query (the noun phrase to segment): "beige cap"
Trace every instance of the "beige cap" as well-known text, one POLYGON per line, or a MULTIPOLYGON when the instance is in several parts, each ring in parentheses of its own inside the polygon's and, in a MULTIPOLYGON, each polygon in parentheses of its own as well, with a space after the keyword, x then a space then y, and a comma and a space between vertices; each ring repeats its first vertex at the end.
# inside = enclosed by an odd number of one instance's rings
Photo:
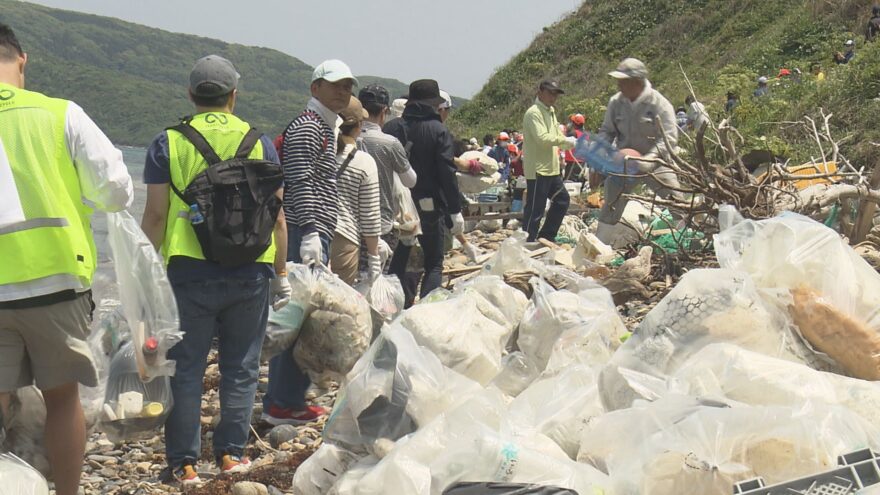
POLYGON ((338 114, 343 120, 343 125, 351 125, 358 124, 365 119, 368 118, 368 112, 363 107, 359 99, 354 96, 351 96, 348 106, 338 114))
POLYGON ((609 73, 610 76, 617 79, 647 79, 648 75, 648 70, 643 62, 634 58, 626 58, 617 66, 616 70, 609 73))

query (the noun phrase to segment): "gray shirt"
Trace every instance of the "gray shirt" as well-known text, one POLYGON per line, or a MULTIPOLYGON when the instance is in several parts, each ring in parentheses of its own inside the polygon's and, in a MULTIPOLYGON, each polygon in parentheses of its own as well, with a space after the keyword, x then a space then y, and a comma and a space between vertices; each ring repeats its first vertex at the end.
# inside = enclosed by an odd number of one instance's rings
POLYGON ((394 185, 393 174, 403 174, 411 169, 405 150, 398 139, 391 135, 384 133, 378 125, 369 121, 363 121, 362 126, 362 132, 359 141, 359 147, 373 157, 377 166, 380 190, 381 233, 386 234, 392 231, 394 216, 396 212, 393 190, 394 185))
POLYGON ((659 116, 661 124, 673 149, 677 146, 678 132, 674 108, 668 100, 651 86, 650 82, 646 80, 646 86, 642 94, 633 102, 618 92, 609 101, 603 123, 598 134, 611 143, 615 142, 618 149, 633 149, 648 157, 666 157, 666 144, 655 123, 655 118, 659 116))

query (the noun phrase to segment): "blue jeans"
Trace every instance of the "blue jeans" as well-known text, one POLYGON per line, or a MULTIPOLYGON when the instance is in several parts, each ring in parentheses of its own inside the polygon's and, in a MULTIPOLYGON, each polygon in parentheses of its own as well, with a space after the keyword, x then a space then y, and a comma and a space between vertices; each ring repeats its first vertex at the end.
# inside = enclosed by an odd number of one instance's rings
MULTIPOLYGON (((264 397, 264 412, 268 413, 270 406, 300 410, 305 409, 305 394, 311 383, 307 374, 300 369, 293 357, 292 346, 291 348, 272 358, 269 363, 269 375, 268 390, 264 397)), ((288 224, 288 255, 287 260, 297 263, 302 263, 299 251, 302 240, 302 231, 299 226, 288 224)), ((329 261, 330 245, 331 239, 320 233, 323 263, 327 265, 329 261)))
POLYGON ((180 328, 184 333, 183 340, 168 351, 168 358, 176 361, 176 372, 171 382, 174 405, 165 424, 165 437, 168 466, 177 467, 187 460, 194 462, 200 458, 200 422, 204 375, 213 339, 217 335, 219 342, 219 355, 221 420, 214 431, 213 450, 216 458, 225 453, 242 456, 247 441, 259 375, 260 356, 268 315, 270 278, 260 277, 253 279, 212 279, 172 284, 180 315, 180 328))

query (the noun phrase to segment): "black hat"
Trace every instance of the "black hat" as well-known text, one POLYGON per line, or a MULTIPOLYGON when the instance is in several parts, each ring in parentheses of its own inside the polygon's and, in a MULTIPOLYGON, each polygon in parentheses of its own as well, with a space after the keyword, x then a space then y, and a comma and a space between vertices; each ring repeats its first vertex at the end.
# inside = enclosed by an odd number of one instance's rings
POLYGON ((390 96, 388 91, 383 87, 378 85, 372 84, 360 90, 358 97, 362 104, 376 103, 380 105, 389 106, 390 104, 390 96))
POLYGON ((436 80, 428 79, 413 81, 409 87, 409 102, 420 102, 435 106, 446 101, 440 94, 439 86, 436 80))
POLYGON ((539 89, 543 91, 548 91, 560 94, 564 94, 565 92, 561 87, 558 81, 554 79, 547 79, 540 82, 539 89))

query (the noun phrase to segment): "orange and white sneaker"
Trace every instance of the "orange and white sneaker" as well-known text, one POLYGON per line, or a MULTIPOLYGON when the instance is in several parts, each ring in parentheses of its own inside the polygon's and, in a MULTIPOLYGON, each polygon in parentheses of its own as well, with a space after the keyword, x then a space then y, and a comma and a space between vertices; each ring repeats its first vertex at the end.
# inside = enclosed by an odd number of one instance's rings
POLYGON ((230 454, 224 454, 218 461, 218 465, 221 471, 221 473, 226 474, 243 473, 248 471, 251 467, 251 461, 247 457, 243 457, 230 454))
POLYGON ((183 486, 190 486, 200 484, 202 481, 192 464, 184 464, 172 472, 174 481, 175 480, 183 486))

